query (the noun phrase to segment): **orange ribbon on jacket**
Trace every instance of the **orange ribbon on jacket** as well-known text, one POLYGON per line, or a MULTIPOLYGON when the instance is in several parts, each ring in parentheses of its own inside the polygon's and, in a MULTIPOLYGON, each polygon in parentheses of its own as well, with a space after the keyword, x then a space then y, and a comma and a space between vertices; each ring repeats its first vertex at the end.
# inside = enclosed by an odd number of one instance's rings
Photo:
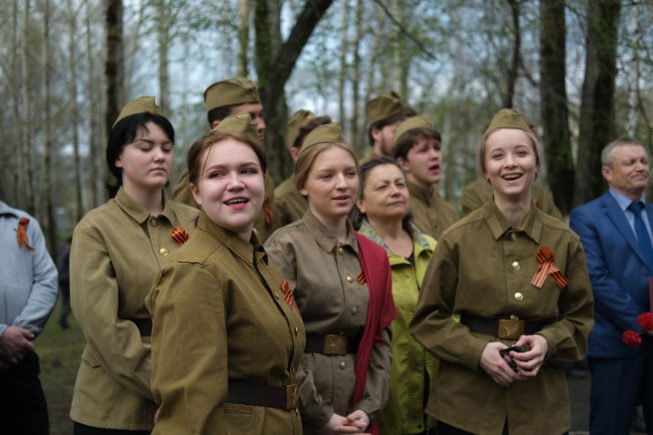
POLYGON ((182 227, 178 226, 179 227, 174 227, 172 231, 171 232, 171 236, 173 240, 178 246, 182 246, 189 238, 189 235, 186 230, 182 227))
POLYGON ((24 245, 29 250, 34 250, 34 248, 30 245, 29 240, 27 233, 27 228, 29 224, 29 218, 23 217, 19 219, 17 231, 17 235, 16 235, 18 246, 21 247, 24 245))
POLYGON ((558 268, 553 264, 554 258, 553 251, 548 247, 541 247, 536 254, 536 259, 538 263, 538 268, 530 284, 541 289, 548 274, 551 276, 556 284, 561 288, 565 288, 567 286, 568 282, 566 278, 558 268))
POLYGON ((281 284, 281 288, 284 294, 284 299, 287 304, 292 308, 293 308, 295 304, 293 295, 288 282, 287 280, 283 280, 281 284))

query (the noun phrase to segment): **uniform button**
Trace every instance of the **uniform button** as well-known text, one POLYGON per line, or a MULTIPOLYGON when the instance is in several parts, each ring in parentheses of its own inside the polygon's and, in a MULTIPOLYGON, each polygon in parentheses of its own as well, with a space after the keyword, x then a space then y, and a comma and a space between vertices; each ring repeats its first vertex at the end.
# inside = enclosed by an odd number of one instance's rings
POLYGON ((515 234, 514 232, 510 234, 510 238, 512 241, 516 241, 517 239, 517 237, 516 232, 515 234))
POLYGON ((151 218, 150 223, 154 227, 158 225, 158 220, 157 222, 156 218, 151 218))
POLYGON ((360 309, 356 306, 351 309, 351 313, 355 315, 356 314, 358 314, 360 310, 358 310, 360 309))
POLYGON ((353 282, 353 278, 351 276, 347 276, 346 279, 349 283, 352 283, 353 282))
POLYGON ((298 329, 296 326, 294 329, 295 334, 298 335, 298 329))
POLYGON ((169 252, 168 251, 166 248, 161 248, 159 251, 161 255, 165 257, 166 256, 167 256, 169 252))
POLYGON ((520 265, 518 261, 514 261, 512 264, 512 269, 516 271, 520 269, 520 265))
POLYGON ((344 370, 346 367, 347 366, 345 361, 341 361, 339 364, 340 369, 344 370))
POLYGON ((523 294, 520 292, 516 292, 514 296, 517 301, 522 301, 524 298, 523 294))
POLYGON ((278 300, 280 299, 279 295, 276 293, 274 293, 274 297, 278 300))
POLYGON ((343 256, 344 254, 344 249, 341 247, 339 247, 338 250, 339 255, 343 256))

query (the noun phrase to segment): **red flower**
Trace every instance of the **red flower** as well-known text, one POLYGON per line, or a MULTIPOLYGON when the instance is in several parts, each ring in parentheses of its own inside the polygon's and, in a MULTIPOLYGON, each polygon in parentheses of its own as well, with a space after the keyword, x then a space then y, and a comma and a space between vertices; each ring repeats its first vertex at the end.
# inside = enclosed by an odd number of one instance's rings
POLYGON ((631 330, 628 330, 623 333, 622 340, 624 343, 628 345, 636 348, 640 346, 642 341, 642 338, 640 334, 636 332, 631 330))
POLYGON ((653 313, 649 312, 645 312, 647 313, 640 314, 636 319, 636 320, 640 327, 646 331, 653 330, 653 313))

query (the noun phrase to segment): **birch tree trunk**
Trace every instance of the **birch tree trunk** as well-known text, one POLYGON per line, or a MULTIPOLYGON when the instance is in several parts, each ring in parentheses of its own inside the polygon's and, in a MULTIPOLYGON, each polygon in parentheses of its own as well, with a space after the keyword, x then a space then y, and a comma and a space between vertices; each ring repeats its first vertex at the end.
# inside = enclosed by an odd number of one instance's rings
POLYGON ((86 0, 85 3, 86 14, 85 19, 87 70, 86 92, 88 104, 88 123, 89 163, 92 175, 91 201, 90 208, 96 207, 105 201, 102 186, 102 182, 105 178, 104 166, 102 158, 102 138, 107 136, 101 133, 101 129, 100 114, 97 108, 101 106, 101 96, 97 91, 98 87, 97 83, 96 68, 94 60, 94 45, 92 36, 91 17, 91 7, 90 0, 86 0))
MULTIPOLYGON (((513 43, 512 55, 510 65, 507 74, 506 92, 503 103, 504 107, 512 108, 515 92, 515 88, 518 76, 518 70, 520 61, 521 43, 520 14, 520 0, 506 0, 509 6, 511 11, 513 43)), ((560 25, 564 26, 564 22, 560 25)))

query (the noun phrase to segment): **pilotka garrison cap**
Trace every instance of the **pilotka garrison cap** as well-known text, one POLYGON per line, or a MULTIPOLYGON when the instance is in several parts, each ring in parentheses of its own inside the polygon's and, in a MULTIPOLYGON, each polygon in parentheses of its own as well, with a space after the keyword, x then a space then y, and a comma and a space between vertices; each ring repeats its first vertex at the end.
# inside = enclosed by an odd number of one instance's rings
POLYGON ((387 93, 383 93, 367 102, 365 110, 367 119, 370 124, 372 124, 399 113, 408 108, 409 108, 403 101, 400 95, 393 91, 387 93))
POLYGON ((238 77, 216 82, 209 86, 204 93, 204 99, 207 112, 220 107, 242 104, 253 103, 260 103, 260 99, 257 90, 256 85, 249 79, 242 77, 238 77))
POLYGON ((398 140, 402 135, 408 131, 415 129, 421 128, 432 129, 433 127, 431 121, 423 115, 416 115, 418 116, 409 117, 397 126, 393 134, 393 145, 397 144, 398 140))
POLYGON ((136 114, 147 112, 159 115, 161 115, 160 108, 156 105, 155 101, 155 97, 151 96, 141 96, 127 103, 122 109, 120 113, 115 121, 113 125, 114 126, 121 120, 129 116, 136 114))
POLYGON ((310 132, 303 141, 299 154, 303 153, 313 146, 322 143, 338 143, 347 145, 346 141, 342 133, 341 127, 339 123, 330 123, 328 124, 320 125, 310 132))
POLYGON ((246 139, 253 144, 260 147, 260 142, 257 131, 257 124, 252 119, 249 113, 241 113, 228 116, 221 121, 218 126, 213 129, 215 131, 246 139))
POLYGON ((498 111, 494 116, 484 133, 485 136, 498 129, 504 128, 511 129, 519 129, 527 132, 531 132, 529 125, 526 119, 517 109, 505 108, 498 111))
POLYGON ((284 137, 284 144, 289 151, 292 148, 301 128, 308 124, 309 122, 315 118, 315 116, 313 112, 306 110, 300 109, 293 114, 289 119, 287 123, 286 131, 284 137))

